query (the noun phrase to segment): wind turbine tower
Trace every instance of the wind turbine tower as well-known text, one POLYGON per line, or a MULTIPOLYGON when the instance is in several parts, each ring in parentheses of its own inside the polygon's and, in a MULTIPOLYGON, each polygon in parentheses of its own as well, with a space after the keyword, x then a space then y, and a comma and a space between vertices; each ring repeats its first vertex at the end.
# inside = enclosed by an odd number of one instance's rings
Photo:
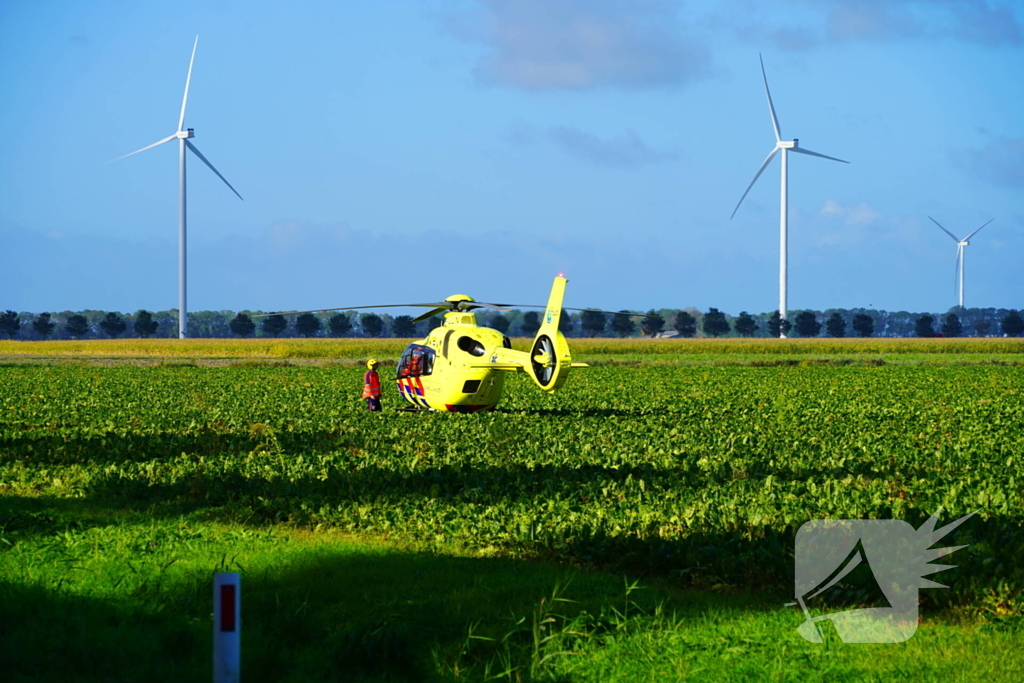
POLYGON ((964 248, 969 245, 969 239, 995 219, 991 219, 961 240, 957 238, 940 224, 933 218, 929 216, 930 219, 957 243, 956 278, 958 293, 958 305, 962 310, 964 306, 964 248))
POLYGON ((187 338, 187 286, 186 173, 186 148, 192 152, 207 166, 242 200, 241 196, 190 140, 194 137, 194 128, 183 128, 191 75, 198 39, 198 35, 195 40, 189 66, 177 129, 175 133, 161 140, 135 151, 112 160, 116 161, 177 139, 179 143, 179 338, 187 338))
MULTIPOLYGON (((764 84, 776 140, 776 144, 764 161, 738 202, 730 218, 734 217, 743 200, 777 152, 781 151, 780 231, 780 249, 779 310, 782 321, 787 318, 787 299, 788 257, 787 253, 788 237, 788 152, 794 152, 845 163, 849 162, 812 151, 800 146, 797 137, 790 141, 782 140, 781 131, 768 86, 763 60, 759 55, 764 84)), ((780 338, 785 338, 785 331, 780 329, 780 338)))

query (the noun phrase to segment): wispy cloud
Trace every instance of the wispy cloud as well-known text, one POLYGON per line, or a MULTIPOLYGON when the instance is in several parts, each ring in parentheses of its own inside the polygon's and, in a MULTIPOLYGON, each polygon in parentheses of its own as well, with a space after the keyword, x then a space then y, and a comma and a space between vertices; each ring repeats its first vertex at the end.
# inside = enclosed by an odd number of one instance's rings
POLYGON ((992 46, 1024 44, 1024 30, 1022 22, 1012 4, 990 0, 816 0, 815 4, 801 3, 810 15, 801 22, 778 26, 767 13, 759 12, 753 17, 749 11, 718 14, 713 23, 716 28, 732 28, 739 37, 750 42, 768 42, 785 51, 809 50, 824 44, 838 42, 890 42, 923 38, 947 38, 992 46))
POLYGON ((914 15, 911 8, 912 2, 879 2, 875 0, 841 0, 834 2, 826 17, 826 32, 831 39, 845 41, 882 41, 919 36, 924 29, 921 23, 914 15))
POLYGON ((701 42, 686 38, 673 4, 663 0, 479 0, 476 12, 454 18, 448 24, 459 37, 486 44, 489 49, 476 65, 474 75, 479 83, 510 86, 532 90, 555 89, 579 89, 604 86, 632 88, 681 85, 707 75, 710 65, 710 51, 701 42))
POLYGON ((540 143, 551 144, 568 155, 582 161, 602 166, 629 167, 672 161, 678 158, 678 153, 673 150, 660 150, 653 148, 645 142, 632 129, 614 137, 604 138, 572 126, 558 126, 542 129, 524 124, 520 124, 510 132, 507 138, 509 142, 519 145, 530 145, 540 143))
POLYGON ((992 184, 1003 187, 1024 189, 1024 138, 1010 138, 1002 137, 977 150, 962 150, 953 154, 953 162, 965 173, 992 184))

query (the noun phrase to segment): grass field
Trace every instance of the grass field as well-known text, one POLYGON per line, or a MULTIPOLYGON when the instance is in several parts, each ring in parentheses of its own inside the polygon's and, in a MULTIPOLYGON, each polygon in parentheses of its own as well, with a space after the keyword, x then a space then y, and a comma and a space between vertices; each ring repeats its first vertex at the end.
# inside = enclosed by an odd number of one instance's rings
MULTIPOLYGON (((843 356, 870 355, 879 356, 956 354, 961 355, 995 355, 1024 358, 1024 338, 794 338, 785 340, 756 338, 690 339, 570 339, 574 356, 623 356, 660 357, 741 355, 752 356, 843 356)), ((255 339, 130 339, 38 342, 0 341, 0 356, 10 355, 211 358, 356 358, 374 356, 397 358, 411 339, 338 338, 284 339, 259 338, 255 339)), ((532 340, 518 338, 513 340, 515 348, 526 349, 532 340)))
MULTIPOLYGON (((788 680, 1021 680, 1024 494, 1018 472, 1024 448, 1024 380, 1013 362, 1018 340, 967 340, 984 345, 862 352, 916 358, 912 364, 773 363, 734 340, 692 354, 749 357, 742 365, 694 367, 673 347, 648 364, 640 341, 594 342, 588 353, 609 363, 573 374, 562 393, 548 397, 515 376, 497 412, 471 415, 367 414, 357 400, 361 372, 344 362, 276 368, 265 360, 309 357, 250 353, 257 341, 212 345, 159 339, 119 353, 149 358, 195 345, 177 360, 216 356, 260 361, 231 367, 39 364, 14 353, 29 344, 0 344, 0 564, 0 667, 7 680, 195 680, 210 675, 210 576, 220 568, 243 575, 243 669, 247 680, 788 680), (937 576, 950 590, 922 590, 922 623, 915 637, 899 645, 808 644, 795 631, 803 617, 791 607, 794 531, 807 519, 838 517, 902 518, 916 526, 941 506, 944 521, 977 509, 978 515, 943 544, 969 544, 946 563, 958 566, 937 576)), ((401 350, 401 341, 285 341, 335 360, 401 350)), ((40 354, 119 355, 103 342, 63 343, 40 354)), ((846 347, 802 346, 805 361, 857 354, 846 347)))

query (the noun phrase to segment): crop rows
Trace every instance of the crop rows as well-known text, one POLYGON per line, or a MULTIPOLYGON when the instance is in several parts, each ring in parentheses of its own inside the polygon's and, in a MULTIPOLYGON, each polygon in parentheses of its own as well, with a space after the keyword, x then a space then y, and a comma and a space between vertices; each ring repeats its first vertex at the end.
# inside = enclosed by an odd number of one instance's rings
MULTIPOLYGON (((943 508, 943 521, 977 510, 980 514, 945 542, 971 543, 950 558, 959 568, 940 575, 955 600, 1005 599, 1024 586, 1022 459, 1024 455, 1024 382, 1017 368, 993 366, 931 367, 594 368, 574 374, 564 389, 553 397, 536 392, 523 377, 514 377, 497 412, 473 415, 368 413, 358 400, 360 370, 342 368, 0 367, 0 504, 5 496, 78 498, 95 508, 148 510, 154 515, 214 515, 246 523, 279 522, 402 537, 496 553, 550 554, 639 572, 664 571, 696 584, 783 588, 792 581, 792 535, 803 522, 814 518, 899 517, 919 526, 927 515, 943 508)), ((24 519, 7 518, 4 538, 15 544, 24 519)), ((393 391, 385 404, 400 404, 393 391)))
MULTIPOLYGON (((1018 363, 1024 360, 1024 338, 797 338, 785 340, 758 338, 686 339, 638 339, 583 338, 570 340, 574 356, 621 356, 627 354, 640 354, 646 357, 687 355, 752 354, 799 356, 831 354, 864 355, 950 354, 1001 354, 1015 356, 1018 363)), ((0 340, 0 354, 72 356, 80 355, 140 357, 295 358, 355 358, 373 356, 397 358, 410 340, 404 339, 336 338, 290 339, 260 338, 256 339, 130 339, 28 342, 0 340)), ((533 340, 518 337, 512 341, 516 348, 527 350, 533 340)))

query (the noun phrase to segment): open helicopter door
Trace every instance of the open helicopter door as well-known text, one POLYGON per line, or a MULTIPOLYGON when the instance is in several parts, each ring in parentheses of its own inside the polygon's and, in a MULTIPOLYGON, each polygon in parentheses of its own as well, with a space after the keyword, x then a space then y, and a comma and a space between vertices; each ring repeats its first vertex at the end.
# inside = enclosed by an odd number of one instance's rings
POLYGON ((573 364, 568 343, 559 329, 559 324, 567 279, 561 276, 555 278, 541 325, 535 337, 530 353, 530 362, 526 370, 542 390, 553 393, 565 383, 571 367, 587 367, 582 363, 573 364))

